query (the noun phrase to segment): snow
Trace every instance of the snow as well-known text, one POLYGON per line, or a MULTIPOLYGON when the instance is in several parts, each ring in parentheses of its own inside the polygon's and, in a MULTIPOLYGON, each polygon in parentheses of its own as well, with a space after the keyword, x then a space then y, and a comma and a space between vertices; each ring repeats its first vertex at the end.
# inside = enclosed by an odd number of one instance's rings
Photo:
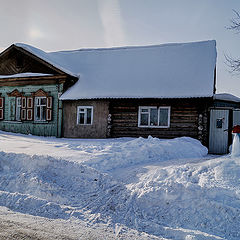
POLYGON ((140 138, 128 138, 99 140, 79 139, 57 139, 52 137, 48 138, 1 132, 0 134, 0 206, 7 207, 13 211, 51 219, 70 221, 81 226, 82 222, 92 227, 101 225, 111 229, 115 234, 116 238, 130 239, 130 232, 135 231, 139 233, 139 238, 135 234, 132 239, 140 239, 145 234, 146 239, 222 239, 235 240, 240 239, 240 158, 228 155, 222 157, 207 155, 207 149, 194 139, 185 137, 168 140, 159 139, 150 137, 146 139, 140 138))
POLYGON ((32 77, 39 77, 48 76, 52 76, 53 74, 38 73, 26 72, 24 73, 20 73, 12 75, 0 75, 0 79, 9 78, 17 78, 32 77))
POLYGON ((239 134, 235 133, 234 132, 233 143, 231 147, 231 155, 234 157, 239 157, 240 155, 240 141, 239 134))
POLYGON ((221 93, 217 94, 214 94, 214 99, 218 100, 229 101, 236 102, 240 102, 240 98, 231 94, 225 93, 221 93))
POLYGON ((178 43, 149 46, 135 47, 126 47, 103 49, 85 49, 72 51, 52 52, 47 53, 41 50, 28 45, 19 43, 15 45, 26 50, 71 75, 79 78, 76 84, 66 91, 61 97, 62 100, 102 98, 178 98, 201 97, 212 97, 214 88, 214 71, 216 63, 216 41, 207 41, 188 43, 178 43))

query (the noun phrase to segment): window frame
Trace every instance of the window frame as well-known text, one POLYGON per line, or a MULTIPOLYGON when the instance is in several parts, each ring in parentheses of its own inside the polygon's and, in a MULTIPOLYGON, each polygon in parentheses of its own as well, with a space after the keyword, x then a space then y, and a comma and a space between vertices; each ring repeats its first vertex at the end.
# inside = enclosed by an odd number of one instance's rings
POLYGON ((46 109, 45 112, 45 119, 42 119, 43 114, 44 110, 43 112, 43 107, 45 106, 47 110, 47 98, 48 97, 42 96, 38 97, 35 97, 34 100, 34 121, 41 122, 46 122, 47 120, 47 111, 46 109), (43 104, 37 105, 38 98, 39 99, 46 99, 46 103, 44 106, 43 104), (37 111, 37 107, 40 107, 40 113, 41 119, 36 119, 37 117, 36 118, 37 111))
POLYGON ((160 107, 154 106, 139 106, 138 113, 138 127, 143 128, 170 128, 170 123, 171 107, 169 106, 158 106, 160 107), (160 109, 168 109, 168 121, 166 126, 161 125, 161 126, 159 125, 160 115, 160 109), (150 110, 152 109, 157 109, 158 116, 157 117, 157 126, 151 125, 150 124, 150 110), (149 114, 148 115, 148 125, 141 125, 141 114, 149 114), (142 111, 142 109, 148 109, 148 112, 144 113, 142 111))
POLYGON ((86 125, 92 125, 93 123, 93 106, 77 106, 77 125, 83 125, 81 126, 86 125), (79 117, 80 113, 80 109, 84 109, 84 123, 80 123, 79 120, 80 122, 80 115, 79 117), (91 109, 91 123, 87 123, 87 109, 91 109))

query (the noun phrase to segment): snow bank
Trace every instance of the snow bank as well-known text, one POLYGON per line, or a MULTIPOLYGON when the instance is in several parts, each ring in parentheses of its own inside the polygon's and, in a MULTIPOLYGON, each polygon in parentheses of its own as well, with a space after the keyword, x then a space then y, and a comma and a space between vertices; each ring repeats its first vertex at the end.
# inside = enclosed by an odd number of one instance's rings
MULTIPOLYGON (((181 166, 171 166, 163 168, 153 168, 149 171, 141 176, 137 184, 129 184, 129 188, 132 192, 137 194, 136 201, 145 219, 153 219, 153 221, 163 226, 167 223, 169 228, 179 228, 197 230, 217 236, 221 239, 235 240, 240 239, 240 233, 239 229, 240 219, 240 158, 235 159, 228 157, 214 159, 200 164, 188 164, 181 166)), ((166 231, 166 236, 171 236, 166 231)), ((198 237, 192 239, 203 239, 198 237)), ((209 237, 208 239, 217 239, 209 237)), ((151 232, 150 228, 147 232, 151 232)))
POLYGON ((35 156, 30 156, 23 154, 17 154, 0 152, 0 204, 21 211, 25 211, 32 214, 54 218, 58 217, 65 218, 70 216, 76 209, 88 208, 94 202, 98 208, 97 203, 107 202, 115 193, 116 189, 122 190, 122 186, 115 181, 109 176, 86 166, 77 163, 60 160, 55 159, 51 157, 35 156), (62 206, 70 206, 70 209, 62 206))
POLYGON ((93 158, 83 163, 102 171, 107 171, 123 167, 135 165, 143 163, 156 162, 164 161, 172 159, 178 159, 201 158, 207 155, 208 151, 199 141, 192 138, 186 137, 177 138, 168 140, 164 140, 156 138, 150 136, 146 139, 141 137, 136 139, 131 140, 126 142, 122 142, 114 143, 103 150, 97 153, 93 157, 93 158))
MULTIPOLYGON (((76 150, 73 161, 69 161, 48 156, 41 156, 0 152, 0 205, 5 206, 17 211, 50 218, 75 219, 80 219, 89 224, 100 223, 114 226, 117 234, 124 230, 124 226, 168 239, 188 239, 209 240, 217 239, 240 240, 240 234, 239 228, 240 222, 240 158, 228 155, 224 157, 203 161, 202 157, 207 154, 207 149, 201 145, 199 141, 189 138, 180 138, 169 140, 162 140, 150 137, 146 139, 141 138, 111 141, 92 141, 88 140, 72 142, 63 139, 60 141, 66 141, 76 150), (125 186, 113 176, 117 172, 125 171, 122 177, 129 178, 125 186), (82 163, 77 161, 77 154, 81 158, 86 155, 81 155, 82 150, 89 153, 89 160, 82 163), (193 163, 192 158, 201 158, 193 163), (136 175, 133 179, 129 177, 132 173, 136 175), (108 170, 108 174, 99 172, 108 170)), ((34 137, 39 149, 42 145, 38 138, 34 137)), ((51 144, 50 138, 46 138, 47 143, 51 144)), ((15 140, 11 144, 16 147, 15 140)), ((60 146, 55 145, 55 150, 60 146)))

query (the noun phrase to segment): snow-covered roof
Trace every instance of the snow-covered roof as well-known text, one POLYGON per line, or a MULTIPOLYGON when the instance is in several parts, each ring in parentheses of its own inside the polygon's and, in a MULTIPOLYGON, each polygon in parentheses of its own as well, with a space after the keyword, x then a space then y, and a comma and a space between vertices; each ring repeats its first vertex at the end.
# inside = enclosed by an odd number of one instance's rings
POLYGON ((217 94, 214 94, 214 99, 218 100, 227 101, 236 102, 240 102, 240 98, 231 94, 225 93, 221 93, 217 94))
POLYGON ((41 50, 25 44, 14 44, 28 51, 70 75, 79 77, 79 80, 61 96, 62 100, 86 99, 103 98, 179 98, 202 97, 212 97, 214 92, 214 71, 216 64, 216 41, 207 41, 188 43, 177 43, 149 46, 94 49, 86 49, 71 51, 51 52, 47 53, 41 50))
POLYGON ((0 79, 9 78, 19 78, 34 77, 39 77, 48 76, 52 76, 53 74, 38 73, 26 72, 24 73, 20 73, 12 75, 0 75, 0 79))

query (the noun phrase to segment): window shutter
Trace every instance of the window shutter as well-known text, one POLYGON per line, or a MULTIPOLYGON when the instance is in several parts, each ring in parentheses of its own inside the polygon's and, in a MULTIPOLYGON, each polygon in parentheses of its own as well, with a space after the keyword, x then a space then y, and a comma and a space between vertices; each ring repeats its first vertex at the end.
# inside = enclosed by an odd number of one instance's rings
POLYGON ((26 101, 27 108, 26 112, 27 110, 26 117, 28 121, 32 121, 33 119, 33 98, 31 97, 27 97, 27 103, 26 101))
POLYGON ((47 106, 46 119, 47 121, 51 121, 52 119, 52 109, 53 101, 53 97, 47 97, 47 106))
POLYGON ((22 104, 21 109, 21 120, 26 120, 26 97, 22 97, 21 102, 21 106, 22 104))
POLYGON ((4 97, 0 97, 0 120, 3 120, 4 118, 4 97))

